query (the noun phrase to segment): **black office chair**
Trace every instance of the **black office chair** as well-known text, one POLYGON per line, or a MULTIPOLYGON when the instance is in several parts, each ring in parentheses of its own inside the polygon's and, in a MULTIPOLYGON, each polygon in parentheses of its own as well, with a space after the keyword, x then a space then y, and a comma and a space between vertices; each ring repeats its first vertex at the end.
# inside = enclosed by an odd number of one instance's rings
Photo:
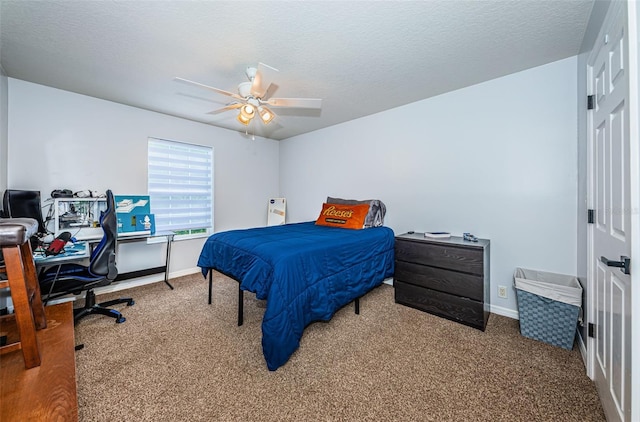
POLYGON ((99 221, 104 233, 102 240, 94 249, 91 254, 88 266, 76 264, 63 264, 48 268, 45 272, 39 275, 40 286, 42 294, 47 296, 47 301, 51 299, 72 293, 77 295, 86 290, 85 307, 74 309, 74 322, 89 314, 100 314, 115 318, 117 323, 123 323, 126 319, 118 310, 107 308, 117 304, 126 303, 128 307, 134 305, 134 300, 130 298, 122 298, 96 304, 94 288, 107 285, 114 281, 118 273, 116 265, 117 235, 117 222, 114 197, 111 191, 107 189, 106 194, 107 209, 101 213, 99 221))

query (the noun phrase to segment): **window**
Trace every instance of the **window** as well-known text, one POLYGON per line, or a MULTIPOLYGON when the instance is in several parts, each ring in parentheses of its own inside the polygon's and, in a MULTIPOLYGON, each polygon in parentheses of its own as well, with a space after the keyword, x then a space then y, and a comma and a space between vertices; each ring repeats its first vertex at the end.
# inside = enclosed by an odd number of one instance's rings
POLYGON ((207 234, 213 226, 213 148, 178 142, 148 138, 148 191, 150 198, 151 211, 155 214, 156 230, 173 230, 177 235, 188 235, 207 234))

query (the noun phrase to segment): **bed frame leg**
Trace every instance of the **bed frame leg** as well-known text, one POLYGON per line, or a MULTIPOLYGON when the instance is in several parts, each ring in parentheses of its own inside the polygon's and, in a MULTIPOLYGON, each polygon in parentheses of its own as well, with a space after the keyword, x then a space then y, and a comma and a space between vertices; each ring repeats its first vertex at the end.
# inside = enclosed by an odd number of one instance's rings
POLYGON ((209 278, 209 283, 208 300, 208 304, 212 304, 212 285, 213 281, 212 276, 213 270, 210 269, 208 272, 209 278))
POLYGON ((244 325, 243 324, 243 291, 240 287, 240 283, 238 283, 238 326, 244 325))
POLYGON ((355 314, 359 315, 360 311, 360 306, 359 299, 360 299, 359 297, 355 299, 355 314))

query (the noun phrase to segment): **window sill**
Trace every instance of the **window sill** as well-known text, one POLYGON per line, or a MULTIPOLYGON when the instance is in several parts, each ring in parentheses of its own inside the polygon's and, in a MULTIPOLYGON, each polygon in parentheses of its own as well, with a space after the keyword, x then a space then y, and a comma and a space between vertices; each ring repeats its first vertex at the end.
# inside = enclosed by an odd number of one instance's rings
POLYGON ((211 235, 207 233, 198 233, 200 234, 181 235, 177 235, 174 237, 174 241, 181 241, 197 239, 203 238, 207 238, 211 235))
MULTIPOLYGON (((175 235, 172 242, 184 241, 203 238, 208 238, 210 235, 206 233, 201 234, 185 235, 175 235)), ((147 244, 152 244, 167 243, 167 237, 163 236, 158 236, 151 238, 147 239, 147 244)))

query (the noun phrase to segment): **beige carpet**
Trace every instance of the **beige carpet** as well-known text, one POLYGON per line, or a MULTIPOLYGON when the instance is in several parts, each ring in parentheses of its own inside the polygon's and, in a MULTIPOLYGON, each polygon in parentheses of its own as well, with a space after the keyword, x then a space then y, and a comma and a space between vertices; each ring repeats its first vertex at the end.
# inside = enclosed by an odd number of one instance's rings
MULTIPOLYGON (((306 328, 300 347, 287 364, 274 372, 267 371, 261 349, 261 319, 265 304, 245 292, 245 323, 241 328, 236 325, 237 283, 219 274, 214 279, 214 305, 207 305, 207 283, 200 274, 171 280, 176 290, 172 290, 162 282, 125 291, 137 301, 133 307, 119 306, 128 320, 120 325, 103 316, 89 316, 76 326, 76 341, 86 347, 77 353, 77 375, 80 421, 514 421, 605 421, 594 384, 586 376, 579 350, 568 351, 520 336, 517 321, 491 314, 486 333, 394 303, 392 286, 383 285, 361 299, 361 315, 354 315, 353 304, 341 309, 329 323, 315 323, 306 328)), ((99 295, 102 301, 122 294, 99 295)))

